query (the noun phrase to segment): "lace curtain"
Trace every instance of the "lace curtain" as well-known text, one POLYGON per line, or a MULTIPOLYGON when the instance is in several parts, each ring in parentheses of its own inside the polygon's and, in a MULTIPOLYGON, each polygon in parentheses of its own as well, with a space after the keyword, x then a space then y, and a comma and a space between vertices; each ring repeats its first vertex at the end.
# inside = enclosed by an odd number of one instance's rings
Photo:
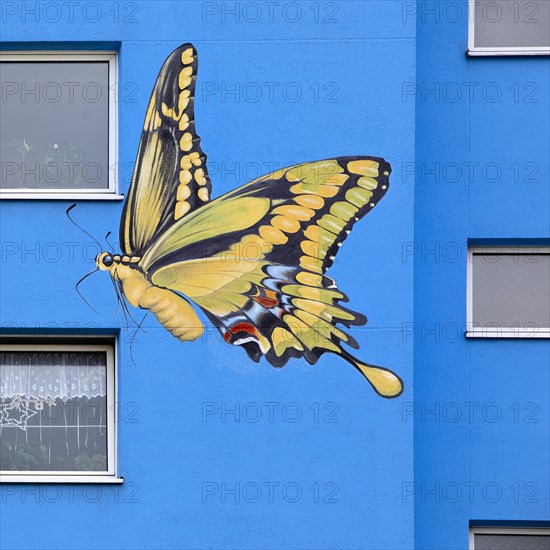
POLYGON ((63 352, 45 353, 6 352, 0 354, 0 399, 20 397, 28 399, 67 399, 83 397, 90 398, 104 396, 106 392, 106 354, 102 352, 64 353, 63 352))

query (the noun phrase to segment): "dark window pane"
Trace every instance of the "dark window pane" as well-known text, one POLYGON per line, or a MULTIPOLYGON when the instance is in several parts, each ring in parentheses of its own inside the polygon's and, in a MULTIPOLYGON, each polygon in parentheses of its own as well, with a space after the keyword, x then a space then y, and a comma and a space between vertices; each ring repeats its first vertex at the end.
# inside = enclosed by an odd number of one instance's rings
POLYGON ((550 2, 546 0, 476 0, 475 17, 474 23, 475 27, 475 47, 492 47, 496 48, 517 47, 550 47, 550 2))
POLYGON ((540 535, 526 535, 512 534, 508 535, 502 534, 475 534, 474 539, 474 546, 475 550, 550 550, 550 536, 540 535))
POLYGON ((102 352, 70 353, 35 353, 14 352, 0 354, 0 469, 11 471, 107 471, 107 421, 108 413, 106 397, 106 354, 102 352))
POLYGON ((550 254, 473 254, 473 321, 475 326, 483 328, 502 328, 507 327, 531 329, 535 330, 550 327, 550 254))
POLYGON ((107 189, 109 176, 108 165, 109 69, 107 61, 93 62, 1 62, 0 67, 2 98, 0 105, 0 117, 2 121, 0 129, 1 189, 107 189))

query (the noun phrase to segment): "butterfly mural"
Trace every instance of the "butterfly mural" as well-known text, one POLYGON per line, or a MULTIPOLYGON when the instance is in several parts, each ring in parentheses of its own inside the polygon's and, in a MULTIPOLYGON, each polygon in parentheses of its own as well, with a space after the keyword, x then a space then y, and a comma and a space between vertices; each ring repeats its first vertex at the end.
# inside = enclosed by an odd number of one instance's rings
POLYGON ((365 316, 342 306, 348 299, 325 273, 355 222, 374 208, 388 190, 391 167, 384 159, 373 157, 343 157, 302 164, 278 170, 213 200, 206 162, 195 127, 194 95, 197 72, 197 52, 191 44, 183 44, 167 58, 156 81, 147 110, 132 181, 121 218, 120 231, 121 254, 103 252, 96 258, 97 268, 108 272, 130 305, 151 311, 170 333, 181 341, 194 341, 203 334, 203 325, 191 303, 199 307, 218 330, 226 343, 244 347, 251 359, 257 362, 263 355, 274 367, 281 367, 292 357, 303 357, 313 365, 324 352, 331 352, 343 358, 359 370, 382 397, 397 397, 403 390, 401 379, 389 370, 359 361, 343 348, 342 343, 358 349, 356 340, 337 326, 364 325, 365 316))

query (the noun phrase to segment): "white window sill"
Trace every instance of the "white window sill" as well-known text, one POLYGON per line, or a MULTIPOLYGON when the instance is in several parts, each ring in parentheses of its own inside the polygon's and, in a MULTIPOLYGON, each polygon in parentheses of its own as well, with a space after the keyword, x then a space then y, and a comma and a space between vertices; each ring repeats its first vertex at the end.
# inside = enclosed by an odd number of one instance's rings
POLYGON ((57 483, 82 484, 122 484, 125 478, 108 475, 31 475, 20 475, 0 475, 0 483, 29 483, 33 484, 42 483, 48 483, 52 484, 57 483))
POLYGON ((504 328, 500 329, 490 328, 485 329, 480 328, 478 329, 466 331, 466 338, 507 338, 530 339, 539 339, 550 338, 550 329, 531 329, 533 330, 526 329, 504 328))
POLYGON ((480 48, 478 49, 468 49, 466 53, 469 57, 488 56, 546 56, 550 55, 550 50, 542 48, 540 49, 535 48, 531 49, 520 49, 522 48, 508 50, 504 49, 495 49, 487 48, 489 49, 480 48))
POLYGON ((72 200, 76 201, 81 200, 111 201, 121 201, 125 199, 124 195, 112 193, 84 193, 80 194, 76 193, 0 193, 0 200, 72 200))

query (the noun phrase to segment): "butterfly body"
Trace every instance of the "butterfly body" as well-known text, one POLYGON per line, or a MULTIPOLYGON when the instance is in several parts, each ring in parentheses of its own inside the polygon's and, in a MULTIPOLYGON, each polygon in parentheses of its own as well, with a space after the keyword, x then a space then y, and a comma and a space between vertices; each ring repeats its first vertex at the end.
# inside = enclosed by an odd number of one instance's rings
POLYGON ((163 326, 181 341, 195 340, 203 333, 203 326, 191 303, 201 309, 226 343, 242 347, 255 362, 264 356, 273 366, 281 367, 292 357, 303 357, 312 365, 326 352, 337 354, 356 367, 382 397, 396 397, 404 388, 398 376, 386 369, 362 363, 347 352, 341 344, 357 348, 356 340, 337 326, 363 325, 367 321, 363 315, 341 306, 348 299, 325 273, 356 222, 375 207, 389 189, 390 165, 383 158, 362 156, 341 157, 306 163, 278 170, 213 200, 206 164, 194 123, 194 94, 197 66, 197 53, 189 43, 171 53, 162 67, 148 106, 132 182, 122 215, 120 229, 121 255, 102 253, 97 258, 97 268, 108 272, 131 305, 151 311, 163 326))
POLYGON ((166 289, 160 288, 152 284, 147 280, 146 276, 139 267, 139 258, 134 258, 134 261, 123 261, 120 255, 112 255, 104 251, 96 258, 96 265, 101 270, 109 272, 114 281, 120 285, 123 295, 133 307, 137 307, 151 311, 165 328, 181 341, 194 341, 203 334, 203 326, 195 311, 187 301, 177 294, 166 289))

